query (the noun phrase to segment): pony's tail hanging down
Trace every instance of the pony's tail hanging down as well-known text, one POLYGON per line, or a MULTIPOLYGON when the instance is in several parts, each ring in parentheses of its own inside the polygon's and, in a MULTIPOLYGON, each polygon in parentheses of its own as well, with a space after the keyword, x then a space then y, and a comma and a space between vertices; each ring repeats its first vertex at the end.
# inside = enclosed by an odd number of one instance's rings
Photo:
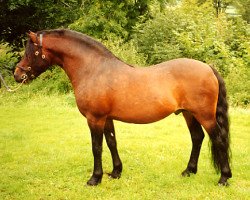
POLYGON ((217 171, 221 170, 221 164, 220 166, 221 159, 219 156, 219 152, 223 152, 223 159, 228 160, 226 161, 230 162, 230 140, 229 127, 228 108, 228 104, 226 94, 226 89, 224 81, 217 71, 217 70, 212 67, 211 67, 215 75, 218 80, 219 86, 219 92, 217 105, 216 114, 216 119, 220 129, 221 130, 216 132, 218 135, 210 137, 212 143, 211 146, 211 150, 213 162, 214 166, 217 171), (220 143, 219 145, 217 144, 220 143))

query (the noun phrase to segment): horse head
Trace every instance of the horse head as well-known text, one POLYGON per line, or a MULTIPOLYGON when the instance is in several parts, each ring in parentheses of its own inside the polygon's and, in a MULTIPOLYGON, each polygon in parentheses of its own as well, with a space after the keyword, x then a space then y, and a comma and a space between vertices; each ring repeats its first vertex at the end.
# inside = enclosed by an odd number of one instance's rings
POLYGON ((35 78, 48 69, 48 67, 52 65, 51 58, 51 54, 43 45, 43 33, 39 33, 39 34, 33 32, 29 32, 28 35, 28 39, 24 55, 20 62, 17 65, 14 73, 14 77, 17 82, 29 81, 35 78))

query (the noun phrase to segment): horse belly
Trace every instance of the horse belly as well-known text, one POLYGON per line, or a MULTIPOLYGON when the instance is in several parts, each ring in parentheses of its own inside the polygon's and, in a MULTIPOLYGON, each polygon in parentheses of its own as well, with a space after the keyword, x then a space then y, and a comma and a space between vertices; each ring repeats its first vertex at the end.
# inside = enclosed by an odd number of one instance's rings
POLYGON ((163 102, 158 100, 154 101, 153 101, 148 100, 143 103, 134 101, 131 103, 128 102, 122 105, 121 104, 113 109, 111 116, 113 119, 129 123, 141 124, 145 124, 155 122, 160 120, 166 117, 175 111, 175 107, 173 103, 167 102, 163 102))

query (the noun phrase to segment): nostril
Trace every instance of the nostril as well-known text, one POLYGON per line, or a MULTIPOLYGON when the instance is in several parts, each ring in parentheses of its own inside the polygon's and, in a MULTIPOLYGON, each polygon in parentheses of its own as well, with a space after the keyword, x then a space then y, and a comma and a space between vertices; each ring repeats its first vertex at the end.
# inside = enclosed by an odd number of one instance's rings
POLYGON ((22 80, 18 74, 16 73, 14 73, 14 78, 16 82, 21 82, 22 80))

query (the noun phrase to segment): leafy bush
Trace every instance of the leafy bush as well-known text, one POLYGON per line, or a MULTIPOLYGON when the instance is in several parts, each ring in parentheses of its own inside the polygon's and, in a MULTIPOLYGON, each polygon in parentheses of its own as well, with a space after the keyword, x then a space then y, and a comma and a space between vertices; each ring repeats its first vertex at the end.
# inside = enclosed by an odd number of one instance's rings
POLYGON ((224 23, 227 22, 226 19, 216 19, 211 13, 212 11, 208 9, 204 12, 206 8, 194 6, 190 7, 187 7, 182 7, 168 8, 163 12, 155 14, 154 18, 143 24, 139 24, 135 29, 136 33, 134 36, 138 42, 139 51, 145 54, 148 58, 147 62, 150 64, 154 64, 171 59, 182 57, 186 57, 195 59, 214 64, 219 68, 221 72, 228 73, 228 69, 226 67, 229 63, 226 58, 230 55, 229 48, 225 43, 224 37, 218 28, 224 23))
POLYGON ((136 44, 134 40, 131 40, 127 42, 124 42, 121 38, 117 37, 108 37, 108 39, 103 41, 103 44, 116 56, 120 59, 128 64, 133 65, 137 65, 142 66, 146 65, 146 60, 145 56, 141 53, 138 52, 138 49, 136 44))
POLYGON ((113 2, 109 1, 105 2, 94 1, 92 4, 96 6, 91 6, 87 7, 86 12, 88 13, 83 13, 83 16, 81 17, 69 26, 70 28, 75 30, 98 38, 107 39, 106 37, 110 35, 114 36, 127 37, 128 33, 124 27, 128 23, 126 17, 126 12, 120 9, 124 7, 124 3, 113 2), (112 9, 112 13, 110 12, 112 9))
POLYGON ((10 47, 8 43, 6 43, 0 42, 0 72, 3 76, 7 77, 12 76, 13 72, 13 69, 18 60, 17 56, 15 52, 14 53, 11 47, 10 47))
POLYGON ((225 79, 226 84, 227 88, 229 95, 228 93, 229 100, 231 105, 244 107, 248 107, 250 104, 250 91, 249 93, 250 85, 250 81, 249 76, 250 78, 250 73, 249 66, 240 66, 240 64, 232 68, 229 74, 225 79))

